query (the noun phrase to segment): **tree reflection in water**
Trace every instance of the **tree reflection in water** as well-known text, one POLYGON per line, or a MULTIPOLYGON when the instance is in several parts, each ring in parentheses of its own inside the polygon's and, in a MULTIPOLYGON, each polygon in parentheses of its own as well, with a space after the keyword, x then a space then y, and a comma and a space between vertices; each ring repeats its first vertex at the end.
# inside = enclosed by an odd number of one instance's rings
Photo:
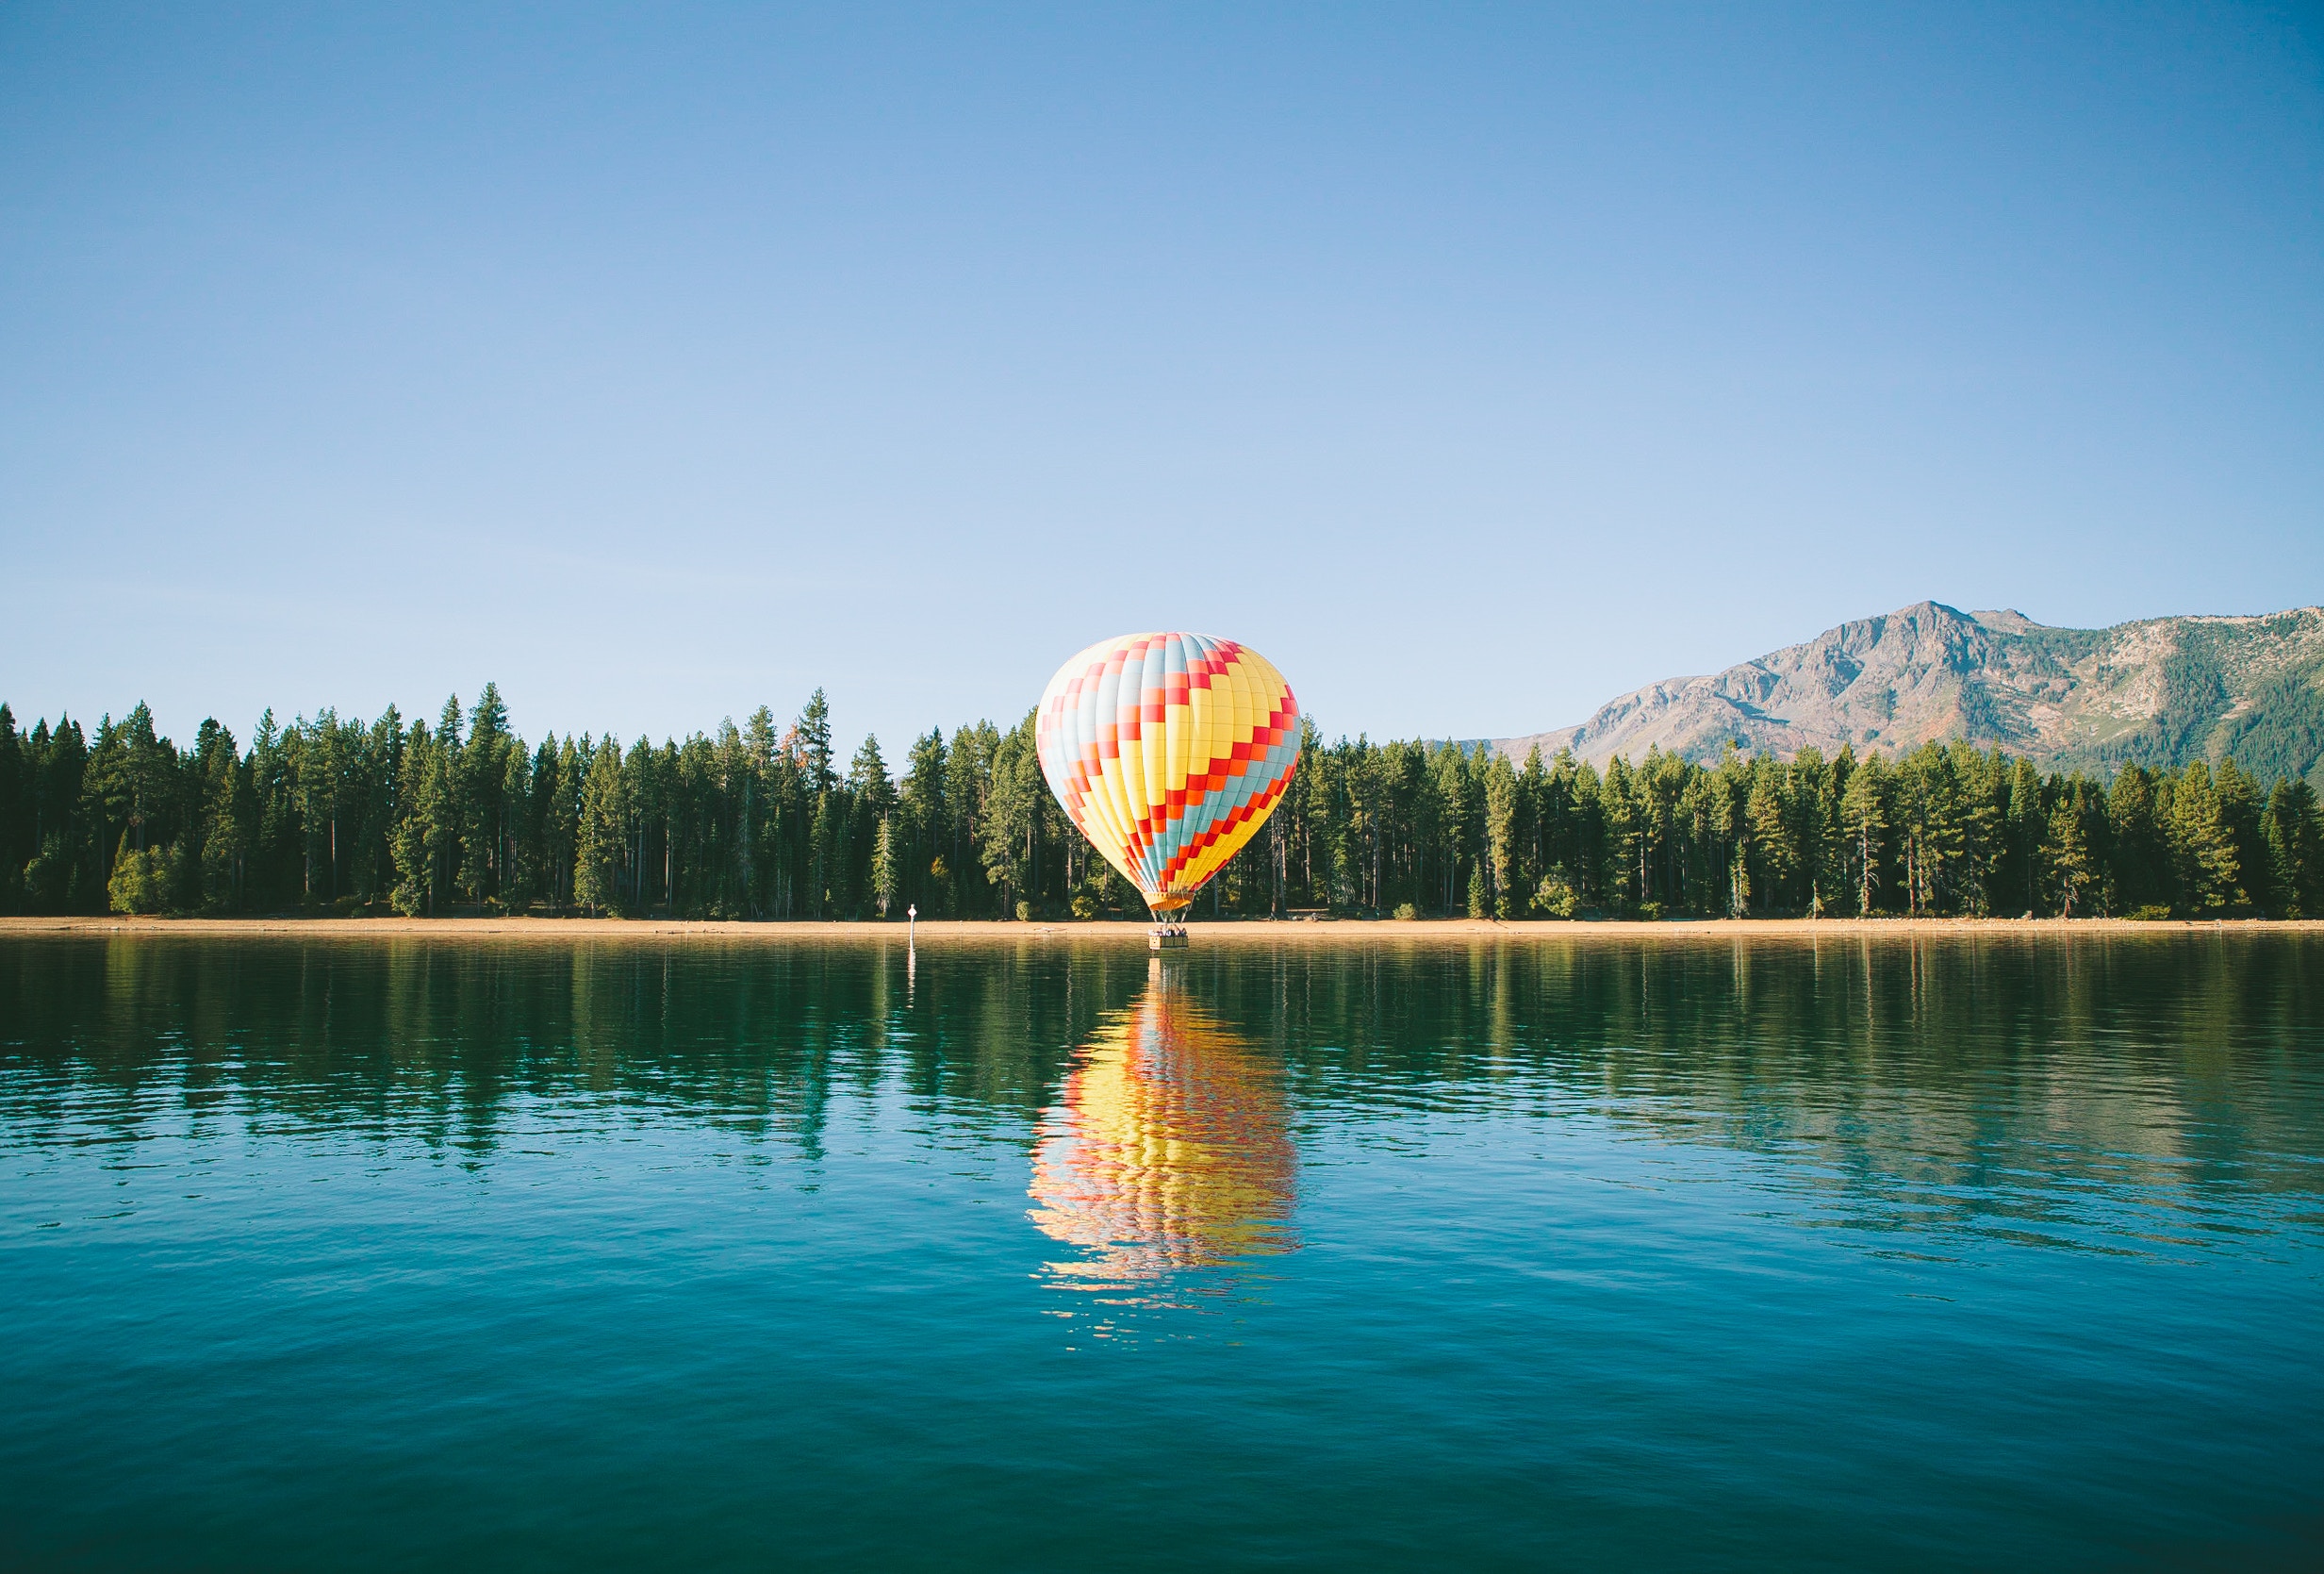
POLYGON ((1043 1114, 1032 1168, 1030 1218, 1047 1235, 1083 1253, 1079 1259, 1047 1265, 1061 1285, 1116 1290, 1160 1281, 1183 1270, 1294 1250, 1295 1161, 1281 1063, 1203 1011, 1175 986, 1169 963, 1151 961, 1146 990, 1128 1007, 1108 1015, 1082 1046, 1063 1080, 1058 1102, 1043 1114))
POLYGON ((766 927, 677 941, 614 925, 585 940, 174 935, 0 935, 0 1152, 153 1140, 333 1136, 492 1173, 515 1133, 625 1140, 644 1130, 716 1129, 800 1189, 827 1185, 832 1151, 885 1132, 1007 1168, 1014 1200, 1024 1154, 1037 1154, 1036 1223, 1083 1256, 1063 1282, 1086 1284, 1289 1249, 1294 1135, 1301 1145, 1429 1140, 1450 1121, 1496 1122, 1506 1135, 1571 1116, 1667 1145, 1778 1161, 1755 1172, 1839 1223, 1914 1232, 1922 1245, 1995 1234, 2151 1250, 2157 1238, 2229 1240, 2204 1222, 2268 1196, 2308 1229, 2324 1168, 2324 933, 2151 926, 2127 931, 1676 933, 1665 939, 1561 932, 1409 940, 1390 924, 1210 945, 1159 962, 1135 943, 1015 932, 911 952, 893 930, 838 941, 766 927))

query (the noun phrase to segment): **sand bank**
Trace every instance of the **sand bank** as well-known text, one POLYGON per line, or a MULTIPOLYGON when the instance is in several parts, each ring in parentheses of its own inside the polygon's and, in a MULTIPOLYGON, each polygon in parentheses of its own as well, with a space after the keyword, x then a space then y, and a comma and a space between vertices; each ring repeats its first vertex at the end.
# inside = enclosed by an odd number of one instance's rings
MULTIPOLYGON (((2134 921, 2123 920, 1748 919, 1661 921, 1379 920, 1196 921, 1190 926, 1195 944, 1344 944, 1459 939, 1546 941, 1857 938, 1917 936, 2159 936, 2188 933, 2324 932, 2324 920, 2134 921)), ((908 929, 903 921, 697 921, 563 918, 315 918, 175 919, 0 917, 0 936, 265 936, 345 940, 405 937, 577 941, 704 940, 738 945, 847 940, 904 942, 908 929)), ((1149 926, 1142 921, 922 920, 915 926, 918 944, 942 944, 1080 940, 1142 941, 1149 926)))

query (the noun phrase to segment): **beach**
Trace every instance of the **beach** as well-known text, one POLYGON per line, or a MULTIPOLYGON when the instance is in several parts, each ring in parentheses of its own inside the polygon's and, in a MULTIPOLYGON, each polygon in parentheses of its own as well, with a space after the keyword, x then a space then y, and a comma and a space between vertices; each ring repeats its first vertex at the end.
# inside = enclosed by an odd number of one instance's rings
MULTIPOLYGON (((343 939, 425 937, 452 939, 635 940, 682 938, 766 944, 811 940, 868 939, 1001 943, 1039 939, 1129 939, 1143 936, 1153 925, 1132 920, 920 920, 915 928, 900 920, 702 920, 517 917, 466 918, 167 918, 0 916, 0 935, 128 935, 343 939)), ((1736 938, 1884 937, 1910 936, 2161 936, 2193 931, 2298 932, 2324 930, 2324 920, 1937 919, 1736 919, 1668 920, 1225 920, 1187 924, 1195 944, 1328 943, 1497 938, 1562 941, 1736 938)))

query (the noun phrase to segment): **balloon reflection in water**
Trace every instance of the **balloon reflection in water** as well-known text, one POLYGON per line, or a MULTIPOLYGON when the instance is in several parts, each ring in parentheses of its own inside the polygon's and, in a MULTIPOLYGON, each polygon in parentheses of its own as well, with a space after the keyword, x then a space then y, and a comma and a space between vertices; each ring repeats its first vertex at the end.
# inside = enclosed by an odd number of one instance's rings
POLYGON ((1295 1162, 1279 1065, 1173 990, 1162 960, 1155 960, 1144 996, 1099 1024, 1063 1082, 1061 1103, 1045 1114, 1033 1167, 1030 1218, 1045 1234, 1087 1254, 1079 1261, 1049 1265, 1064 1282, 1094 1287, 1121 1286, 1233 1259, 1294 1251, 1290 1223, 1295 1194, 1295 1162))

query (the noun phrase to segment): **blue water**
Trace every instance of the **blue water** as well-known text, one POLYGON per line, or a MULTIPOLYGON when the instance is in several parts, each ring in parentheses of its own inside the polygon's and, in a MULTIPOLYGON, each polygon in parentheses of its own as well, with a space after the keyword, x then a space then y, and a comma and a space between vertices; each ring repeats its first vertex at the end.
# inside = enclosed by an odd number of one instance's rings
POLYGON ((737 942, 0 937, 0 1562, 24 1567, 2112 1567, 2324 1566, 2324 936, 2271 936, 1398 943, 1386 926, 1305 945, 1211 936, 1164 963, 1113 940, 737 942))

